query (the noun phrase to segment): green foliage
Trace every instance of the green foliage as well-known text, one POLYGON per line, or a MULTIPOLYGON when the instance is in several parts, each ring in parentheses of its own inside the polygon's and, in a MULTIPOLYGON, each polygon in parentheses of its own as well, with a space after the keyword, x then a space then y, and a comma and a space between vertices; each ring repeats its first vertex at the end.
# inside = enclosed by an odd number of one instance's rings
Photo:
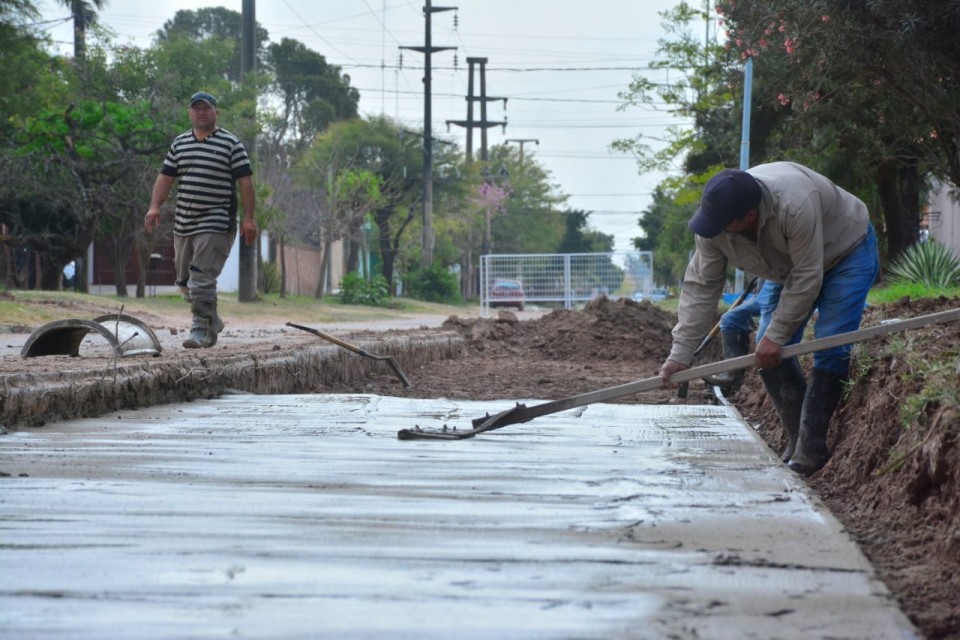
POLYGON ((280 271, 278 265, 272 262, 265 262, 261 264, 262 272, 262 293, 268 295, 279 292, 280 288, 280 271))
MULTIPOLYGON (((180 10, 157 31, 158 44, 163 48, 173 41, 178 41, 195 47, 206 46, 215 41, 227 43, 240 43, 242 34, 242 13, 222 7, 208 7, 195 10, 180 10)), ((239 46, 231 46, 228 58, 220 68, 220 75, 234 84, 241 82, 241 52, 239 46)), ((265 60, 265 46, 269 39, 269 33, 258 23, 256 27, 256 39, 257 67, 263 67, 265 60)), ((190 57, 183 61, 195 62, 196 58, 190 57)), ((188 92, 185 97, 192 94, 188 92)))
POLYGON ((335 121, 356 118, 360 92, 350 86, 349 77, 342 74, 340 67, 328 64, 324 56, 289 38, 284 38, 279 42, 268 45, 268 59, 274 73, 272 87, 281 102, 274 134, 291 142, 294 148, 302 148, 335 121))
POLYGON ((407 280, 408 288, 411 297, 421 300, 449 304, 456 304, 461 302, 457 277, 438 263, 434 263, 429 268, 419 269, 411 273, 407 280))
POLYGON ((343 277, 340 286, 341 290, 340 297, 342 303, 372 306, 389 306, 389 286, 385 278, 379 274, 375 274, 369 281, 357 272, 350 272, 343 277))
POLYGON ((613 251, 614 245, 614 236, 595 231, 588 228, 588 222, 589 212, 581 210, 574 210, 564 213, 565 233, 557 252, 562 253, 605 253, 613 251))
POLYGON ((926 242, 914 244, 896 259, 889 267, 888 274, 893 283, 917 283, 933 289, 941 289, 951 287, 960 286, 960 260, 944 245, 934 240, 930 240, 926 242))

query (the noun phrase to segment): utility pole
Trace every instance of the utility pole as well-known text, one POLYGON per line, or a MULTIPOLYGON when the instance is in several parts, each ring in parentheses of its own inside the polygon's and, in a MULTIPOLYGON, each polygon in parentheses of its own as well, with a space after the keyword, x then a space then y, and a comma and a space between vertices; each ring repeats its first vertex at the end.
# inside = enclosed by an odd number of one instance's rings
POLYGON ((488 61, 486 57, 467 57, 468 71, 467 120, 450 120, 446 121, 448 128, 451 124, 467 128, 466 151, 466 158, 468 162, 472 162, 473 156, 473 128, 481 128, 481 160, 486 162, 488 158, 486 129, 495 126, 502 126, 505 133, 506 121, 487 121, 486 106, 487 102, 502 100, 506 109, 507 98, 501 97, 487 97, 486 92, 485 66, 488 61), (480 69, 480 96, 475 96, 474 91, 474 65, 478 65, 480 69), (473 102, 480 102, 481 115, 480 120, 474 120, 473 102))
POLYGON ((506 142, 518 143, 520 147, 520 154, 519 159, 521 170, 524 165, 524 145, 531 142, 539 145, 539 139, 525 138, 523 139, 507 139, 506 142))
POLYGON ((424 85, 423 189, 423 203, 424 203, 421 265, 428 268, 433 261, 432 194, 432 110, 431 76, 432 72, 431 56, 435 52, 456 49, 456 47, 432 47, 432 13, 456 10, 458 7, 431 7, 431 0, 425 0, 423 11, 425 19, 425 37, 423 46, 402 46, 398 48, 417 51, 424 54, 425 68, 423 81, 424 85))
MULTIPOLYGON (((254 243, 249 245, 244 242, 241 232, 239 243, 238 302, 253 302, 256 297, 257 265, 257 258, 259 251, 259 237, 254 243)), ((241 68, 241 74, 244 82, 249 82, 248 78, 255 70, 256 33, 255 0, 242 0, 241 68)), ((255 139, 251 139, 246 146, 251 163, 253 165, 256 151, 255 139)))

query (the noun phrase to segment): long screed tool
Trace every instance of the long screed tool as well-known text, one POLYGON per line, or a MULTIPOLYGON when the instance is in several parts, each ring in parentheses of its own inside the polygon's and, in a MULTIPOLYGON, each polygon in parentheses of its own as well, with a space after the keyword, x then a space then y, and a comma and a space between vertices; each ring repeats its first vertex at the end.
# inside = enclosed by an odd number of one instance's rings
MULTIPOLYGON (((720 332, 720 322, 718 321, 711 330, 704 338, 693 354, 694 360, 708 347, 720 332)), ((746 299, 748 295, 752 292, 758 281, 758 277, 753 277, 752 279, 728 309, 728 311, 740 306, 746 299)), ((678 398, 684 399, 688 396, 689 382, 683 382, 678 387, 677 394, 678 398)))
MULTIPOLYGON (((515 406, 502 412, 473 420, 473 429, 461 431, 444 427, 442 431, 430 431, 417 428, 400 430, 397 435, 400 440, 424 439, 437 440, 461 440, 471 438, 481 433, 513 424, 521 423, 546 415, 616 398, 660 388, 664 383, 660 376, 650 378, 590 392, 529 407, 519 403, 515 406)), ((889 323, 783 347, 782 357, 787 358, 861 341, 877 336, 960 319, 960 308, 889 323)), ((675 373, 671 378, 671 383, 680 383, 710 375, 742 369, 755 365, 755 353, 692 368, 675 373)))
POLYGON ((285 324, 291 327, 300 329, 308 332, 359 355, 376 360, 386 361, 403 385, 404 387, 409 388, 412 386, 409 380, 395 360, 391 357, 372 354, 361 348, 343 341, 330 335, 316 329, 289 322, 285 324))

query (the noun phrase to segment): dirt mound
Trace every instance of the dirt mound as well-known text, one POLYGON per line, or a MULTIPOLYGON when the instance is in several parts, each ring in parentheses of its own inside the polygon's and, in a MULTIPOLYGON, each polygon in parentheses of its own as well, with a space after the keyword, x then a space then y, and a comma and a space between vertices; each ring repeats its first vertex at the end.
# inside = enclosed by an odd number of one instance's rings
POLYGON ((670 332, 676 316, 645 301, 639 303, 629 299, 612 300, 601 296, 588 303, 581 311, 558 309, 538 319, 520 323, 511 312, 501 312, 496 319, 477 319, 465 320, 453 317, 443 324, 444 328, 458 331, 471 342, 471 347, 480 352, 493 352, 527 354, 535 352, 544 357, 560 360, 581 358, 590 360, 646 362, 652 360, 660 362, 669 354, 671 342, 670 332))

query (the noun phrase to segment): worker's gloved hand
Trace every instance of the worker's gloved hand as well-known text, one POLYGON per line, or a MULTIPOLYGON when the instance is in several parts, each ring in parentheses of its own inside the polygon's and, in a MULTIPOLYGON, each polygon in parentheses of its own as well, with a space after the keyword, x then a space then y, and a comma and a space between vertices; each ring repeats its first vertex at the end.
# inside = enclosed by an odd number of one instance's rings
POLYGON ((663 380, 666 386, 671 387, 675 385, 669 381, 672 375, 689 367, 676 361, 668 359, 663 364, 660 371, 660 376, 663 380))
POLYGON ((761 369, 771 369, 777 367, 781 363, 782 357, 782 346, 763 336, 758 345, 755 354, 757 367, 761 369))

